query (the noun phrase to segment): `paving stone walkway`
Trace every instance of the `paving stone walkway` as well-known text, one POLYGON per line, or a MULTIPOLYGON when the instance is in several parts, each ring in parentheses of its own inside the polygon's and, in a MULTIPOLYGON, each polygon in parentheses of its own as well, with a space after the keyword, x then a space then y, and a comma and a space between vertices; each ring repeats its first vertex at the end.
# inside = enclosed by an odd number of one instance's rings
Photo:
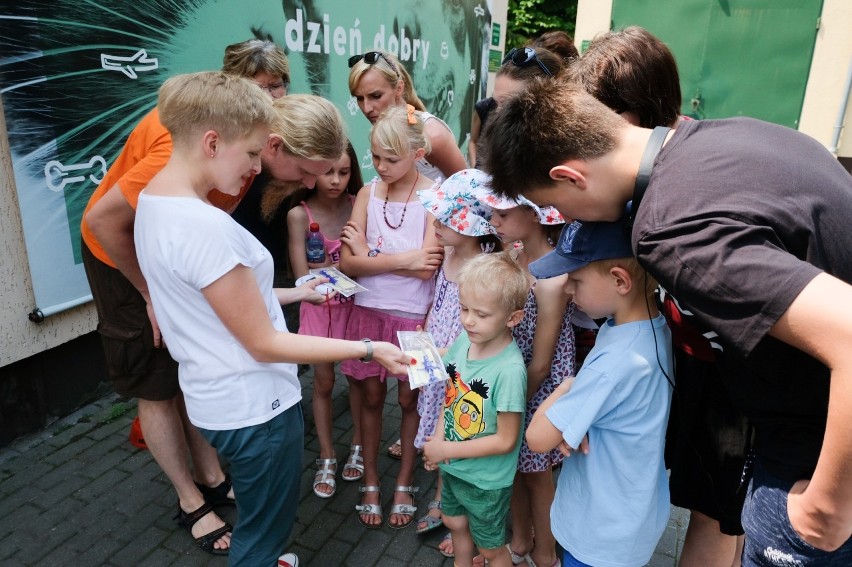
MULTIPOLYGON (((166 566, 227 565, 226 559, 214 557, 194 547, 187 533, 173 522, 177 500, 168 482, 147 451, 135 449, 128 441, 129 426, 136 412, 136 405, 111 394, 50 426, 47 430, 21 439, 0 450, 0 566, 166 566)), ((301 375, 307 424, 301 499, 291 550, 299 554, 302 567, 351 566, 355 567, 453 566, 437 549, 444 530, 436 530, 424 537, 415 536, 413 527, 402 530, 383 528, 369 531, 358 523, 354 507, 359 502, 358 483, 338 482, 337 494, 331 499, 318 499, 311 490, 318 447, 311 415, 311 372, 301 375)), ((688 521, 688 512, 674 507, 668 526, 649 565, 653 567, 675 567, 688 521)), ((339 461, 346 459, 352 428, 345 380, 339 378, 333 394, 334 436, 339 461)), ((395 386, 391 386, 385 411, 383 447, 398 437, 399 417, 395 386)), ((418 503, 423 514, 433 490, 434 476, 420 468, 415 475, 415 483, 421 487, 418 503)), ((381 453, 379 465, 385 487, 393 486, 399 463, 381 453)), ((389 509, 391 495, 388 488, 382 502, 389 509)))

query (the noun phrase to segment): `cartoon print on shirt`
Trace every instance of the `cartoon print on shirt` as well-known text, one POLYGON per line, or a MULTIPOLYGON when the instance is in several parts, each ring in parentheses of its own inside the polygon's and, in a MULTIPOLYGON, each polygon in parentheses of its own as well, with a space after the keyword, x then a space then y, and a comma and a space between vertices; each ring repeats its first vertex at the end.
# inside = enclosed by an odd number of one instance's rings
POLYGON ((454 441, 461 441, 473 438, 486 429, 483 413, 484 400, 488 398, 489 387, 481 379, 473 379, 468 386, 457 371, 455 365, 449 364, 446 369, 451 378, 447 384, 445 400, 445 438, 454 441))

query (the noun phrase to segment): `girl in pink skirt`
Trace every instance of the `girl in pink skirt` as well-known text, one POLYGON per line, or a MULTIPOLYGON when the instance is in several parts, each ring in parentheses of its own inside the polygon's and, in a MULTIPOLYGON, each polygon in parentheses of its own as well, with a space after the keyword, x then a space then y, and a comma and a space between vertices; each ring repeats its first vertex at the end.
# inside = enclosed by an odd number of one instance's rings
MULTIPOLYGON (((318 178, 314 190, 304 189, 302 204, 288 211, 289 255, 294 274, 297 278, 307 275, 310 269, 338 265, 342 244, 338 237, 351 214, 354 196, 363 184, 357 156, 350 143, 347 148, 330 170, 318 178), (324 261, 320 263, 309 263, 306 254, 306 237, 310 224, 315 222, 319 225, 324 244, 324 261)), ((332 391, 335 379, 334 363, 314 364, 314 391, 312 397, 312 408, 321 452, 316 462, 318 468, 313 484, 313 491, 318 497, 329 498, 334 495, 336 488, 337 461, 332 438, 332 391)), ((352 299, 334 295, 325 304, 317 305, 302 301, 298 334, 343 339, 352 306, 352 299)), ((349 396, 354 425, 354 435, 349 459, 344 467, 342 476, 343 480, 359 480, 363 469, 360 463, 360 425, 357 416, 361 406, 349 396)))
MULTIPOLYGON (((412 108, 394 106, 386 110, 374 124, 371 133, 371 149, 373 162, 378 176, 358 193, 351 218, 342 232, 341 270, 368 290, 355 294, 355 304, 347 326, 346 337, 389 341, 398 345, 397 332, 413 330, 422 325, 433 298, 435 270, 440 267, 444 249, 438 245, 431 217, 424 209, 415 192, 430 188, 436 184, 418 172, 415 164, 429 149, 422 122, 412 108)), ((352 390, 360 393, 364 467, 362 503, 356 506, 361 524, 373 528, 381 526, 383 519, 377 457, 382 430, 382 414, 387 388, 387 373, 379 364, 355 362, 341 367, 344 374, 352 378, 352 390)), ((402 457, 388 521, 390 528, 402 528, 412 523, 416 508, 414 496, 418 489, 412 485, 416 454, 413 441, 418 427, 417 392, 409 387, 406 375, 390 375, 398 380, 398 401, 402 411, 401 427, 402 457)))

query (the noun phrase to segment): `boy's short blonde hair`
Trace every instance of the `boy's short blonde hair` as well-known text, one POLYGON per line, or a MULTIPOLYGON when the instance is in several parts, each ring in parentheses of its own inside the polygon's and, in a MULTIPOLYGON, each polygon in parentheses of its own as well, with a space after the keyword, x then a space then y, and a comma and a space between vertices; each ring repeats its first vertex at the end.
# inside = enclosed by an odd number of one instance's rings
POLYGON ((334 104, 318 96, 303 94, 283 96, 270 103, 274 106, 275 118, 272 123, 272 132, 283 139, 284 150, 291 155, 313 161, 326 160, 337 160, 346 150, 347 139, 342 116, 334 104))
POLYGON ((183 143, 195 134, 211 130, 215 131, 226 141, 238 139, 246 135, 258 125, 271 125, 276 118, 270 97, 251 81, 221 72, 199 72, 171 77, 159 88, 158 107, 160 122, 167 128, 176 146, 183 143))
POLYGON ((507 250, 503 252, 478 255, 465 263, 457 275, 457 284, 460 290, 468 285, 478 295, 496 296, 500 298, 500 305, 508 312, 523 310, 529 293, 530 287, 527 273, 510 254, 507 250))
POLYGON ((595 261, 590 264, 601 274, 607 274, 612 268, 617 267, 625 269, 630 275, 633 281, 633 285, 644 291, 643 297, 653 298, 658 283, 639 263, 635 257, 627 257, 623 258, 619 258, 595 261))
POLYGON ((290 79, 289 64, 286 54, 277 44, 270 40, 258 39, 252 39, 226 46, 223 62, 223 72, 249 78, 255 77, 258 73, 265 72, 274 77, 280 78, 285 85, 289 85, 290 79))
POLYGON ((407 108, 394 106, 387 109, 381 114, 371 129, 370 140, 372 144, 376 144, 383 150, 391 152, 395 155, 401 157, 407 156, 423 147, 427 155, 431 150, 431 145, 425 135, 423 122, 418 113, 407 108))

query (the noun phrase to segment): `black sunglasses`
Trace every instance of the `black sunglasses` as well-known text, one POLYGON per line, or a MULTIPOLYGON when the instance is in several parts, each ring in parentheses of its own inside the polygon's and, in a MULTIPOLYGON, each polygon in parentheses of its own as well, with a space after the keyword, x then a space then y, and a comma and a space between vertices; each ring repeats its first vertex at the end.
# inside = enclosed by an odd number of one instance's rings
POLYGON ((393 72, 399 75, 399 73, 396 67, 382 52, 377 51, 365 52, 367 53, 352 56, 348 60, 348 66, 351 68, 362 59, 369 65, 372 65, 378 62, 380 58, 386 62, 393 72))
POLYGON ((507 53, 500 65, 504 65, 511 61, 515 66, 522 67, 529 65, 533 62, 537 63, 539 67, 547 76, 553 78, 552 74, 536 55, 535 49, 528 47, 521 48, 513 48, 507 53))

